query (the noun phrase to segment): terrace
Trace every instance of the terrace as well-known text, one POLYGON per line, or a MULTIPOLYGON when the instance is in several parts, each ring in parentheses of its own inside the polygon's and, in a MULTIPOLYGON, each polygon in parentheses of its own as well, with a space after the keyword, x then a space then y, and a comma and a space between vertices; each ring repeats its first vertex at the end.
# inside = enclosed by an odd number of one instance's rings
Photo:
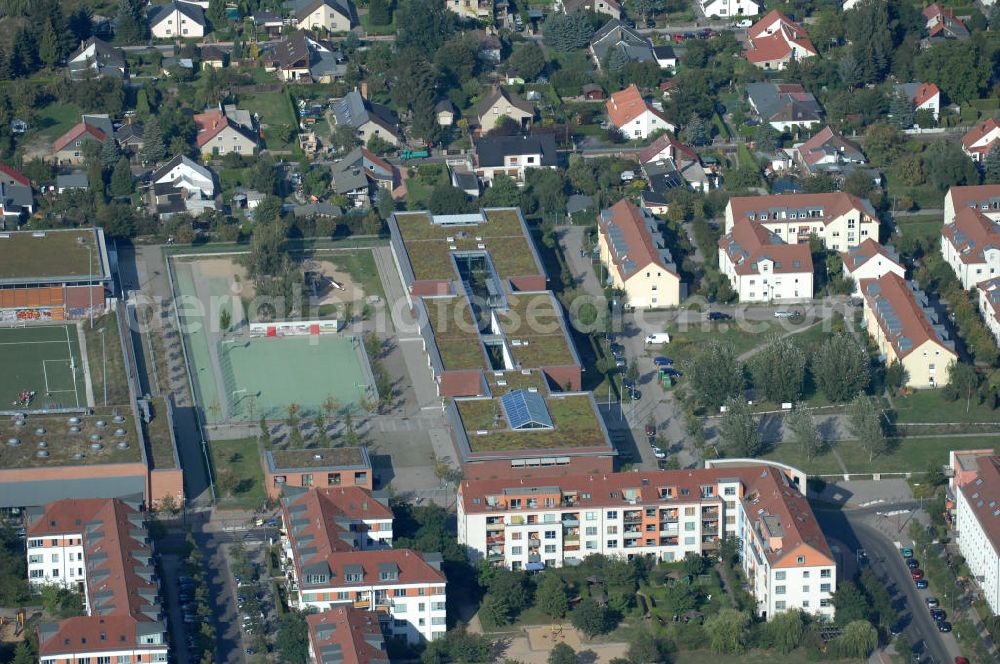
POLYGON ((27 415, 22 426, 18 426, 14 417, 8 416, 0 420, 0 468, 31 468, 65 466, 83 466, 142 462, 142 455, 131 412, 99 407, 93 415, 27 415), (79 417, 79 422, 71 424, 70 417, 79 417), (118 429, 124 430, 124 435, 116 435, 118 429), (70 430, 74 426, 80 429, 76 432, 70 430), (10 444, 14 438, 18 444, 10 444))
POLYGON ((397 213, 395 217, 416 280, 452 280, 457 277, 450 256, 453 251, 487 251, 491 256, 495 267, 501 278, 520 276, 533 276, 541 274, 528 239, 522 229, 518 213, 511 209, 487 211, 485 223, 450 226, 432 224, 427 213, 397 213))
POLYGON ((70 231, 45 231, 42 237, 30 232, 18 232, 4 233, 0 240, 0 280, 39 279, 62 277, 85 277, 92 275, 99 278, 103 275, 102 256, 95 231, 86 229, 70 231))
POLYGON ((456 400, 456 404, 472 451, 481 452, 563 449, 608 447, 609 443, 588 394, 578 394, 545 399, 553 425, 552 429, 513 430, 509 427, 499 400, 491 399, 456 400))

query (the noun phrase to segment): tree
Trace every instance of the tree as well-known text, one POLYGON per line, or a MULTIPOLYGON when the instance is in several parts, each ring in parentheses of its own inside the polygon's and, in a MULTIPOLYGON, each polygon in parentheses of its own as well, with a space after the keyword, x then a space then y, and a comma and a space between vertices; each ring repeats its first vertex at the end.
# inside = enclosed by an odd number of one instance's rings
POLYGON ((718 435, 724 449, 729 455, 745 458, 757 457, 763 450, 763 443, 760 436, 758 419, 754 417, 744 398, 731 398, 726 403, 726 411, 722 416, 718 430, 718 435))
POLYGON ((711 137, 707 127, 703 119, 698 114, 693 114, 690 119, 681 132, 681 139, 685 142, 697 146, 705 145, 710 142, 711 137))
POLYGON ((868 126, 864 133, 865 138, 864 143, 866 153, 875 165, 891 164, 903 148, 906 139, 898 128, 883 122, 879 122, 868 126))
POLYGON ((754 387, 762 392, 766 399, 775 403, 792 402, 797 400, 801 397, 805 375, 806 357, 800 347, 789 339, 773 336, 751 359, 750 366, 754 387))
POLYGON ((893 124, 902 129, 908 129, 914 125, 915 121, 915 111, 911 99, 906 95, 901 92, 897 92, 893 96, 890 102, 890 108, 891 120, 893 124))
POLYGON ((687 611, 695 609, 697 605, 698 598, 691 585, 678 583, 667 587, 663 591, 662 605, 670 614, 679 615, 687 611))
POLYGON ((855 620, 846 625, 842 634, 834 642, 834 650, 840 657, 855 658, 861 660, 866 660, 877 645, 877 633, 875 627, 865 620, 855 620))
POLYGON ((110 181, 110 192, 113 198, 128 198, 133 192, 133 179, 128 159, 127 157, 121 156, 115 164, 110 181))
POLYGON ((945 192, 953 186, 964 185, 975 185, 979 183, 979 173, 974 163, 965 154, 957 141, 939 140, 929 146, 925 154, 925 162, 934 166, 928 172, 928 181, 937 187, 941 192, 945 192))
POLYGON ((114 137, 109 135, 104 140, 101 147, 100 157, 102 168, 107 171, 115 167, 117 164, 121 155, 120 151, 114 137))
POLYGON ((372 25, 377 26, 386 26, 391 24, 392 18, 391 6, 389 0, 371 0, 369 7, 369 20, 372 25))
POLYGON ((148 164, 154 164, 158 163, 164 159, 166 155, 166 150, 163 135, 158 118, 152 117, 146 121, 143 130, 143 146, 141 153, 144 162, 148 164))
POLYGON ((608 609, 600 605, 594 600, 588 597, 582 600, 570 614, 570 620, 572 624, 589 638, 612 631, 617 624, 616 616, 608 609))
POLYGON ((784 426, 790 432, 795 443, 801 447, 807 459, 811 460, 815 456, 821 453, 825 448, 825 443, 817 428, 811 415, 805 410, 801 408, 795 408, 784 417, 784 426))
POLYGON ((396 44, 398 51, 404 51, 411 47, 421 54, 433 55, 453 31, 453 21, 452 16, 443 3, 432 0, 401 0, 396 11, 397 39, 396 44))
POLYGON ((762 645, 775 649, 782 653, 787 654, 798 648, 805 634, 806 628, 804 616, 800 610, 789 610, 775 615, 772 619, 763 626, 762 645))
POLYGON ((969 412, 972 397, 977 394, 980 382, 979 376, 975 369, 972 365, 962 362, 953 362, 950 368, 948 387, 954 390, 957 397, 966 399, 966 412, 969 412))
POLYGON ((871 193, 874 187, 871 175, 861 168, 850 172, 845 178, 843 186, 844 191, 860 198, 867 198, 871 193))
POLYGON ((569 52, 587 46, 594 32, 594 28, 587 17, 583 12, 559 13, 553 12, 548 15, 542 27, 543 39, 546 45, 557 51, 569 52))
POLYGON ((577 664, 578 660, 576 651, 570 646, 561 642, 554 645, 550 651, 547 660, 547 664, 577 664))
POLYGON ((719 654, 740 654, 746 650, 749 635, 750 617, 747 613, 730 608, 723 608, 715 615, 708 618, 704 625, 705 631, 710 639, 710 646, 712 651, 719 654))
POLYGON ((44 64, 51 68, 55 68, 59 63, 62 56, 60 42, 50 21, 46 21, 42 27, 38 45, 38 51, 39 57, 44 64))
POLYGON ((687 369, 689 383, 698 402, 706 408, 716 409, 729 398, 741 394, 744 384, 743 370, 732 345, 711 341, 689 362, 687 369))
POLYGON ((991 149, 985 156, 983 161, 984 181, 985 184, 1000 184, 1000 141, 995 141, 991 149))
POLYGON ((874 400, 868 395, 858 394, 850 405, 848 415, 848 425, 851 433, 869 454, 869 463, 872 463, 873 457, 886 451, 888 444, 883 427, 881 414, 878 410, 874 400))
POLYGON ((216 478, 216 485, 224 495, 230 496, 236 493, 239 483, 236 477, 232 471, 227 469, 219 472, 216 478))
POLYGON ((851 52, 857 60, 861 82, 866 83, 875 83, 881 81, 889 69, 894 46, 887 3, 876 0, 866 0, 852 8, 846 15, 845 35, 851 44, 851 52))
POLYGON ((208 7, 205 13, 205 17, 210 25, 213 31, 218 32, 224 29, 228 26, 229 20, 226 10, 226 5, 225 0, 209 0, 208 7))
POLYGON ((38 661, 34 650, 28 640, 23 640, 16 645, 14 652, 14 657, 11 661, 11 664, 33 664, 38 661))
POLYGON ((115 42, 123 44, 130 44, 144 40, 148 32, 147 20, 145 10, 145 3, 141 0, 120 0, 115 23, 115 42))
POLYGON ((814 382, 827 399, 833 402, 842 402, 851 398, 866 388, 869 381, 869 360, 866 350, 849 334, 841 333, 825 341, 811 359, 811 372, 814 382))
POLYGON ((468 198, 464 192, 448 183, 444 183, 435 186, 432 192, 429 203, 429 208, 433 214, 457 214, 465 212, 470 208, 470 203, 468 198))
POLYGON ((525 587, 523 574, 505 569, 491 570, 486 584, 488 591, 480 610, 480 617, 491 626, 499 626, 506 625, 513 621, 527 604, 527 592, 525 587))
POLYGON ((287 613, 281 618, 276 638, 275 645, 283 661, 292 664, 306 664, 309 660, 309 643, 308 628, 305 617, 302 613, 293 610, 287 613))
POLYGON ((544 70, 546 63, 545 55, 540 46, 535 43, 526 43, 515 49, 507 62, 507 70, 509 74, 522 78, 526 81, 533 81, 544 70))
POLYGON ((776 130, 768 124, 762 124, 754 130, 754 142, 757 150, 766 153, 772 153, 778 148, 778 134, 776 130))
POLYGON ((232 314, 228 308, 222 308, 219 314, 219 326, 221 333, 226 334, 230 330, 232 323, 232 314))
POLYGON ((556 573, 545 574, 536 590, 534 603, 537 608, 545 614, 554 618, 560 618, 564 617, 569 607, 566 585, 556 573))
POLYGON ((629 661, 633 664, 660 664, 664 662, 663 649, 655 637, 647 629, 641 629, 636 634, 629 644, 627 653, 629 661))
POLYGON ((663 0, 629 0, 628 4, 630 12, 641 15, 645 20, 651 16, 664 10, 664 4, 663 0))
POLYGON ((516 207, 520 206, 521 200, 521 189, 513 178, 504 174, 500 173, 495 175, 490 185, 487 189, 482 198, 482 206, 486 208, 493 207, 516 207))
POLYGON ((989 49, 977 40, 954 40, 936 44, 934 48, 922 50, 916 57, 914 64, 915 80, 931 80, 938 81, 942 92, 951 100, 960 104, 977 99, 987 91, 991 78, 992 56, 989 49))

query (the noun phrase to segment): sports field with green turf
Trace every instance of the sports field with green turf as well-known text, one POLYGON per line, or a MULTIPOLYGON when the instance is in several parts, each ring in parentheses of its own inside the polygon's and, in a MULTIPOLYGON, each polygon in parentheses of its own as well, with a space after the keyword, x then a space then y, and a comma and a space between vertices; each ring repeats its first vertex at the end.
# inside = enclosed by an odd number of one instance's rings
POLYGON ((72 324, 0 328, 0 410, 58 408, 75 408, 87 406, 86 385, 80 351, 80 344, 76 326, 72 324), (35 392, 34 396, 27 405, 19 401, 19 397, 22 392, 35 392))

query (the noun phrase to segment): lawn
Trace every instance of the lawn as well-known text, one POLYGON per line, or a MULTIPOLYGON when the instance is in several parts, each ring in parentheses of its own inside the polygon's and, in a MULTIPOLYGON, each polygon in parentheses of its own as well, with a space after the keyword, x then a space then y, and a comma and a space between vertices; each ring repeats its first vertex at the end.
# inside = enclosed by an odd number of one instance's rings
POLYGON ((278 149, 285 150, 290 149, 297 144, 293 132, 297 131, 297 119, 288 94, 284 92, 278 93, 264 93, 241 95, 239 105, 242 108, 250 109, 259 115, 262 128, 261 133, 267 148, 273 150, 278 149), (292 139, 289 143, 284 141, 284 137, 292 132, 292 139))
POLYGON ((1000 422, 1000 413, 981 404, 976 404, 974 398, 966 412, 966 401, 962 399, 950 402, 943 398, 943 389, 919 390, 910 395, 894 398, 897 421, 901 423, 933 422, 950 423, 963 423, 967 422, 990 423, 1000 422))
POLYGON ((406 179, 407 191, 407 209, 412 210, 423 210, 427 209, 432 191, 435 186, 441 184, 449 184, 447 169, 445 165, 433 165, 427 164, 410 170, 410 176, 406 179))
MULTIPOLYGON (((784 664, 806 664, 816 661, 816 656, 810 656, 806 650, 797 650, 788 654, 757 650, 752 650, 746 653, 738 655, 722 655, 705 651, 679 651, 670 654, 670 661, 676 664, 703 664, 708 661, 714 664, 773 664, 777 662, 784 664)), ((824 659, 823 662, 844 662, 857 660, 838 660, 824 659)))
POLYGON ((104 405, 106 393, 108 406, 129 404, 130 399, 118 323, 116 314, 112 312, 93 319, 93 325, 88 321, 83 324, 83 330, 87 346, 87 354, 95 401, 97 405, 104 405), (105 391, 105 379, 108 385, 105 391))
POLYGON ((317 258, 331 262, 339 269, 349 273, 352 279, 363 291, 365 296, 376 295, 385 298, 384 290, 377 269, 372 251, 368 249, 361 249, 350 251, 326 252, 318 254, 317 258))
POLYGON ((215 440, 208 443, 212 467, 212 474, 219 507, 259 509, 266 500, 263 471, 256 438, 229 440, 215 440))
MULTIPOLYGON (((669 325, 666 330, 671 335, 670 350, 679 354, 681 349, 693 350, 711 340, 732 344, 737 355, 759 346, 767 335, 775 331, 785 331, 778 324, 768 321, 741 321, 740 320, 717 323, 700 322, 691 324, 669 325)), ((662 349, 654 348, 657 353, 662 349)))
POLYGON ((781 443, 773 446, 771 450, 762 457, 766 459, 790 465, 812 475, 823 475, 838 474, 843 472, 841 467, 832 453, 828 452, 807 461, 800 445, 792 443, 781 443))
POLYGON ((71 104, 65 103, 52 103, 38 111, 38 119, 32 128, 38 131, 35 137, 49 141, 53 141, 81 121, 81 112, 79 108, 71 104))
POLYGON ((918 239, 925 245, 932 244, 940 235, 944 220, 938 215, 915 215, 913 216, 903 216, 895 218, 896 231, 903 236, 918 239))
POLYGON ((391 35, 395 33, 395 17, 389 25, 380 26, 374 25, 371 23, 369 14, 366 12, 360 16, 360 22, 364 30, 367 35, 374 35, 378 36, 391 35))

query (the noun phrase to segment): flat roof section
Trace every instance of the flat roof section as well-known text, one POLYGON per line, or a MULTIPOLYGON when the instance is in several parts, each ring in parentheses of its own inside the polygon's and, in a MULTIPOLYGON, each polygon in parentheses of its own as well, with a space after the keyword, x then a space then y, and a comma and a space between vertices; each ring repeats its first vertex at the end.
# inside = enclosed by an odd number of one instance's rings
POLYGON ((484 251, 489 253, 501 279, 524 276, 540 276, 542 272, 536 260, 535 251, 523 227, 517 209, 487 209, 479 218, 486 221, 474 222, 476 215, 455 215, 455 217, 468 217, 469 222, 457 224, 434 223, 430 214, 426 212, 396 213, 395 220, 416 281, 455 280, 457 276, 450 254, 454 252, 484 251))
POLYGON ((499 399, 460 399, 455 401, 472 452, 490 452, 611 447, 589 394, 572 394, 564 396, 545 398, 545 404, 554 426, 550 429, 511 430, 499 399))
POLYGON ((426 298, 423 301, 436 345, 445 371, 454 371, 472 369, 486 370, 490 368, 467 298, 463 296, 426 298))
POLYGON ((65 413, 48 415, 28 414, 22 426, 17 426, 15 416, 0 416, 0 468, 39 468, 65 466, 86 466, 125 463, 142 463, 139 437, 135 429, 135 420, 131 411, 120 412, 124 421, 116 422, 111 408, 97 408, 93 415, 69 414, 65 413), (70 422, 70 418, 80 418, 76 424, 70 422), (80 428, 79 432, 70 431, 73 426, 80 428), (124 431, 123 435, 116 434, 119 429, 124 431), (127 443, 127 448, 119 447, 123 443, 127 443))
POLYGON ((562 323, 564 319, 561 308, 548 291, 536 293, 507 296, 509 310, 496 312, 515 362, 523 368, 535 368, 553 366, 574 366, 580 364, 562 323))
POLYGON ((69 229, 40 231, 0 232, 0 284, 39 281, 72 280, 93 276, 94 280, 107 279, 109 269, 107 263, 104 238, 102 229, 69 229))
POLYGON ((347 448, 333 448, 290 450, 276 450, 267 453, 269 469, 273 472, 278 472, 287 470, 306 469, 371 468, 367 453, 363 448, 349 447, 347 448))

